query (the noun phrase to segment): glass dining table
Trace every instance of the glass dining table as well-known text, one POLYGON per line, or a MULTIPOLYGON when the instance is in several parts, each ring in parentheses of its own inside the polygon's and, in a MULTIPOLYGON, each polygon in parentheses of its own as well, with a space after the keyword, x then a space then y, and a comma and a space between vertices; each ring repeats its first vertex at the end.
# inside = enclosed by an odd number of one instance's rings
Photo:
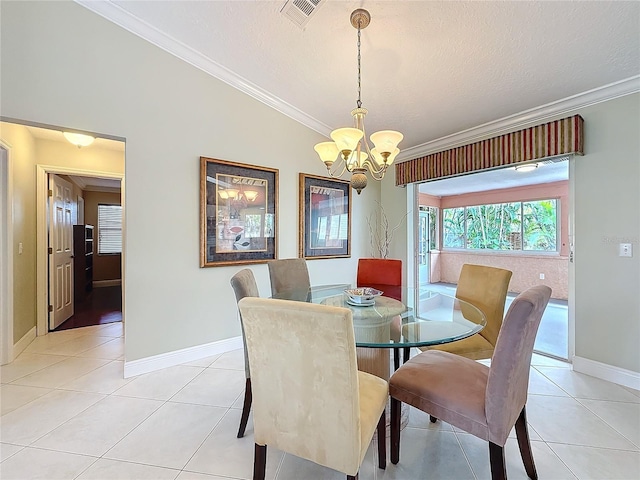
POLYGON ((357 306, 349 302, 344 290, 352 287, 347 284, 313 286, 309 289, 297 289, 281 292, 271 298, 304 301, 351 309, 352 314, 359 369, 387 379, 390 375, 390 349, 400 349, 438 345, 466 338, 479 332, 484 328, 486 321, 484 314, 472 304, 438 292, 430 291, 427 285, 402 288, 402 301, 382 295, 375 298, 375 304, 368 306, 357 306))

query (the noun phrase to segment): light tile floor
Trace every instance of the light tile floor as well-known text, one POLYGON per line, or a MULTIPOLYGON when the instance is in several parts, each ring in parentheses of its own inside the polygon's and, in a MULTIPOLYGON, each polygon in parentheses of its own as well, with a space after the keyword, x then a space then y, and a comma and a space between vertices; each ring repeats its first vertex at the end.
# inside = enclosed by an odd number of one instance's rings
MULTIPOLYGON (((227 480, 252 478, 253 442, 251 419, 244 439, 236 438, 242 403, 244 383, 243 355, 240 350, 128 379, 122 379, 123 355, 122 325, 118 323, 58 332, 36 339, 13 363, 1 367, 0 479, 88 480, 129 479, 227 480)), ((573 372, 568 364, 534 354, 531 372, 527 410, 535 462, 541 479, 640 479, 640 392, 573 372)), ((370 447, 360 472, 360 479, 490 479, 487 443, 441 422, 431 424, 426 414, 410 408, 408 426, 402 431, 401 463, 378 470, 376 445, 370 447)), ((279 480, 344 479, 344 475, 269 448, 267 478, 279 480)), ((514 435, 506 444, 507 469, 510 480, 526 478, 514 435)))

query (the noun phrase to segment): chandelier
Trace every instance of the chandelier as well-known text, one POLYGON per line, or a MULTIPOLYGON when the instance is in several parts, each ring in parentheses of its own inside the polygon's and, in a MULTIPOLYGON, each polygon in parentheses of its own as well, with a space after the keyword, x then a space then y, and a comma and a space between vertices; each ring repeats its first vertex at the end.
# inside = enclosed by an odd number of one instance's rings
POLYGON ((366 139, 364 119, 368 111, 362 107, 361 96, 361 30, 368 26, 371 18, 369 12, 363 9, 357 9, 352 12, 350 17, 351 25, 357 29, 358 95, 355 109, 351 111, 354 122, 354 127, 339 128, 331 132, 331 142, 322 142, 315 145, 314 149, 326 166, 330 177, 341 177, 347 170, 351 175, 350 185, 360 194, 367 184, 366 170, 368 169, 372 177, 376 180, 382 180, 388 168, 400 151, 397 146, 404 136, 399 132, 390 130, 385 130, 373 133, 369 138, 375 147, 371 149, 366 139))

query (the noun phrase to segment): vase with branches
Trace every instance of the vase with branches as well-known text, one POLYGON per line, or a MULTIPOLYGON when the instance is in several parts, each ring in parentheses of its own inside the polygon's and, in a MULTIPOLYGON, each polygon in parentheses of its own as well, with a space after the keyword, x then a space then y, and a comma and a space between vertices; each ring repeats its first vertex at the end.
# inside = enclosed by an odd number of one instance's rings
POLYGON ((376 201, 380 212, 373 212, 367 219, 370 233, 371 251, 372 258, 388 258, 391 243, 395 233, 409 213, 405 213, 396 225, 392 227, 381 203, 376 201))

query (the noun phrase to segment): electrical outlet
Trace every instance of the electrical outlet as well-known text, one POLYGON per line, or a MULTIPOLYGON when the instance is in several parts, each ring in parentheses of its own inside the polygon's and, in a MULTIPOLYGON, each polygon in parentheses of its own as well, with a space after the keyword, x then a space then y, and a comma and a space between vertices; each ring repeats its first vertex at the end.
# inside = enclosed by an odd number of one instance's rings
POLYGON ((542 281, 543 280, 545 279, 545 275, 544 273, 540 273, 539 277, 542 281))
POLYGON ((620 243, 619 246, 619 256, 622 257, 632 257, 632 244, 630 243, 620 243))
POLYGON ((19 242, 18 247, 18 253, 19 255, 23 254, 23 243, 21 242, 19 242))

